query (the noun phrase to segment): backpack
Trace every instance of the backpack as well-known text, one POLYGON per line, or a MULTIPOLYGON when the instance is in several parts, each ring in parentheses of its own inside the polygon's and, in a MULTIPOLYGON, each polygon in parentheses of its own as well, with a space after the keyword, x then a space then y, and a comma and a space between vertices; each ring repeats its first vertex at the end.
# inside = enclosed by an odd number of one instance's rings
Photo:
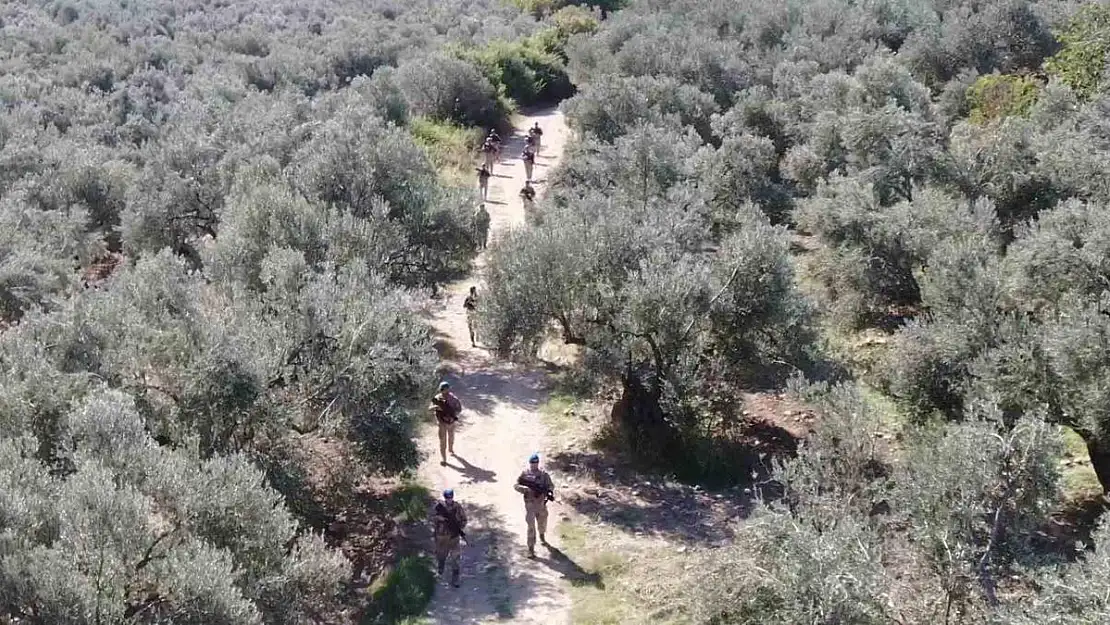
POLYGON ((451 408, 445 400, 434 396, 432 400, 435 415, 437 420, 445 424, 449 425, 458 421, 458 416, 451 408))

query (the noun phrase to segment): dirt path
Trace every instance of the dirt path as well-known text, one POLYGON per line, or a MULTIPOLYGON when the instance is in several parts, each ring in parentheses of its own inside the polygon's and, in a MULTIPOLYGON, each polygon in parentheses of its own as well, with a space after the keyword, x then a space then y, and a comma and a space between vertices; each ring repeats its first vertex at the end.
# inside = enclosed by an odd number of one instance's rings
MULTIPOLYGON (((457 500, 466 507, 470 521, 468 528, 469 545, 464 546, 462 558, 462 587, 455 589, 441 581, 427 615, 436 625, 469 625, 492 622, 544 625, 567 625, 570 621, 570 602, 563 577, 573 565, 556 550, 549 552, 538 545, 535 561, 526 557, 524 511, 520 495, 511 488, 531 452, 545 450, 546 432, 537 409, 546 399, 543 373, 498 361, 484 349, 470 347, 462 301, 471 284, 482 290, 480 276, 448 286, 443 309, 436 311, 432 323, 443 343, 448 378, 465 406, 455 442, 456 457, 448 457, 448 466, 441 466, 435 429, 427 429, 420 444, 428 456, 420 469, 422 480, 437 494, 447 487, 454 487, 457 500)), ((526 178, 520 157, 526 130, 538 121, 544 133, 534 175, 539 196, 547 190, 543 182, 562 155, 568 132, 561 113, 553 109, 522 117, 513 136, 506 139, 502 160, 495 166, 486 205, 491 215, 491 239, 524 224, 524 212, 518 194, 526 178)), ((559 504, 551 504, 548 537, 556 545, 555 528, 561 515, 559 504)), ((484 255, 476 261, 480 274, 484 255)))

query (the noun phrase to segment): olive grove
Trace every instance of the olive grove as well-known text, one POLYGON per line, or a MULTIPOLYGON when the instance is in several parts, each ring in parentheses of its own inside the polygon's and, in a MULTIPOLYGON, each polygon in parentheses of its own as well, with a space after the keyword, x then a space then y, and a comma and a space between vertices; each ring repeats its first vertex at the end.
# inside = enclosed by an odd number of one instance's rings
POLYGON ((171 0, 138 2, 28 0, 0 5, 0 313, 0 621, 27 623, 274 623, 351 622, 352 562, 321 535, 336 515, 322 497, 351 498, 359 474, 395 475, 417 464, 415 400, 431 385, 437 361, 429 330, 415 312, 428 291, 466 271, 477 250, 470 193, 447 183, 435 166, 437 146, 417 140, 415 124, 454 133, 506 128, 519 91, 540 102, 572 93, 561 54, 569 36, 596 28, 597 14, 579 6, 538 17, 503 2, 226 2, 171 0), (344 467, 320 467, 328 462, 350 463, 345 482, 320 484, 344 467), (318 446, 337 439, 348 458, 330 458, 318 446), (502 67, 523 68, 511 82, 502 67))
POLYGON ((1107 6, 1068 1, 926 2, 836 0, 679 2, 631 1, 590 35, 573 36, 567 44, 568 72, 579 92, 563 105, 577 137, 531 227, 494 248, 488 309, 483 321, 504 352, 533 353, 546 338, 581 345, 586 371, 619 391, 613 422, 633 452, 666 471, 694 463, 701 479, 745 460, 726 444, 746 390, 790 385, 821 415, 797 457, 765 475, 764 504, 741 528, 735 549, 704 562, 704 595, 691 591, 686 614, 702 623, 1099 623, 1107 613, 1100 583, 1082 578, 1105 563, 1105 530, 1092 534, 1093 552, 1082 556, 1047 539, 1044 530, 1066 497, 1060 473, 1061 431, 1079 436, 1103 490, 1110 488, 1110 434, 1105 391, 1109 363, 1105 229, 1110 164, 1106 128, 1107 6), (882 334, 878 356, 860 366, 843 347, 862 331, 882 334), (876 392, 893 400, 893 413, 871 401, 876 392), (897 439, 880 436, 894 419, 897 439))

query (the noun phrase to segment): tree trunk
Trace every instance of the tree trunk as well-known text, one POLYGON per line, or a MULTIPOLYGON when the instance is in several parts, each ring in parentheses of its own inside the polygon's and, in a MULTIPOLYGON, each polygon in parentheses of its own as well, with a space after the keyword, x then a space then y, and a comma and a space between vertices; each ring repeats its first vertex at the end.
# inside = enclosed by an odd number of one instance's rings
POLYGON ((1085 437, 1085 441, 1092 466, 1101 485, 1104 493, 1110 491, 1110 447, 1106 442, 1094 437, 1085 437))
POLYGON ((659 404, 658 398, 646 388, 639 376, 630 368, 622 378, 623 393, 611 412, 611 420, 624 437, 630 451, 644 460, 654 462, 663 462, 676 451, 677 434, 667 421, 659 404))

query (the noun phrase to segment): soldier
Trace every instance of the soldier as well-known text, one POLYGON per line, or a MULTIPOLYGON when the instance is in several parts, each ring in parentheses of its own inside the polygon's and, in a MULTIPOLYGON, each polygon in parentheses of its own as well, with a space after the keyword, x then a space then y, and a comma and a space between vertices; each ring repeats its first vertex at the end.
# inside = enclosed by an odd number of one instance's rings
POLYGON ((440 451, 441 455, 441 465, 447 465, 446 458, 448 452, 454 457, 453 444, 456 423, 461 415, 462 407, 461 401, 450 390, 450 385, 444 380, 439 386, 439 391, 432 399, 429 409, 433 411, 437 421, 440 451))
POLYGON ((535 190, 532 186, 530 180, 526 180, 525 185, 520 191, 520 195, 524 207, 526 211, 530 211, 534 206, 534 202, 536 194, 535 190))
POLYGON ((492 129, 491 130, 487 138, 493 147, 495 159, 499 159, 501 154, 502 141, 496 130, 492 129))
POLYGON ((484 204, 480 204, 474 215, 475 234, 479 249, 486 249, 490 223, 490 215, 484 204))
POLYGON ((488 197, 488 193, 489 181, 491 174, 489 169, 484 163, 481 168, 477 169, 479 186, 481 198, 484 202, 488 197))
POLYGON ((541 141, 543 132, 538 123, 539 122, 535 122, 533 127, 529 130, 529 134, 535 138, 535 147, 537 154, 541 148, 541 141))
POLYGON ((522 154, 521 158, 522 158, 526 175, 526 180, 531 182, 533 175, 533 170, 535 162, 535 154, 526 150, 522 154))
POLYGON ((484 167, 492 172, 497 159, 497 155, 498 149, 494 143, 487 139, 481 148, 484 158, 484 167))
POLYGON ((548 546, 545 536, 547 517, 546 502, 554 500, 553 490, 554 486, 549 474, 539 468, 539 454, 532 454, 529 460, 529 467, 520 474, 514 488, 523 495, 524 499, 527 530, 527 543, 529 557, 535 557, 534 549, 535 543, 537 526, 541 545, 548 546))
POLYGON ((437 570, 441 578, 444 573, 445 565, 449 562, 451 566, 451 586, 459 588, 461 546, 459 540, 465 540, 465 533, 464 529, 467 523, 467 518, 463 507, 454 500, 453 489, 445 489, 443 493, 443 500, 436 503, 433 516, 437 570))
POLYGON ((472 346, 476 346, 475 337, 475 315, 478 303, 478 297, 475 286, 470 286, 469 294, 465 299, 463 305, 466 312, 467 324, 468 329, 472 346))

